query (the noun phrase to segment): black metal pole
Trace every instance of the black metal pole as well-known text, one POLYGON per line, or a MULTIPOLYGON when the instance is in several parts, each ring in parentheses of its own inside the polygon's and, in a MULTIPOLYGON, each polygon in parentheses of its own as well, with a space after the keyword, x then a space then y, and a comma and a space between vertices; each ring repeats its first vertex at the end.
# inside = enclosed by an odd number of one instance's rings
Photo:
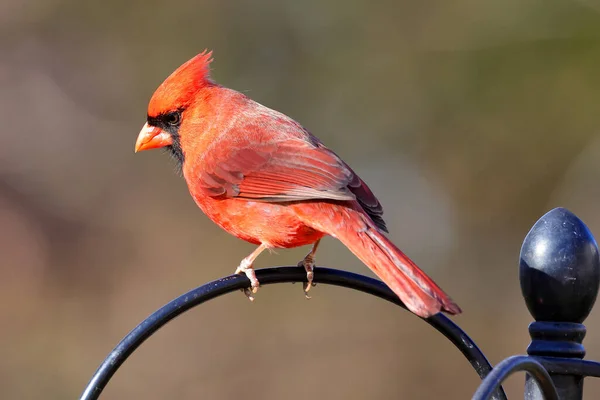
MULTIPOLYGON (((80 398, 82 400, 90 400, 97 399, 113 375, 128 357, 149 337, 168 322, 190 309, 216 297, 242 289, 249 286, 249 280, 243 275, 233 275, 201 286, 173 300, 152 314, 129 333, 114 349, 99 367, 88 384, 80 398)), ((381 281, 360 275, 344 271, 325 268, 315 268, 315 282, 349 288, 367 293, 376 296, 405 308, 396 295, 381 281)), ((443 314, 437 314, 424 320, 449 339, 464 355, 482 379, 491 371, 492 367, 482 352, 467 334, 443 314)), ((256 270, 257 276, 262 285, 289 282, 306 282, 306 274, 304 268, 294 267, 280 267, 256 270)), ((494 393, 492 399, 507 400, 503 388, 498 388, 494 393)))
MULTIPOLYGON (((528 326, 532 341, 527 350, 528 355, 539 357, 554 357, 556 361, 572 359, 581 360, 585 355, 585 350, 582 344, 586 329, 582 323, 589 314, 596 300, 600 283, 600 266, 596 241, 586 225, 576 216, 564 208, 555 208, 540 218, 532 228, 525 239, 520 253, 520 279, 522 292, 528 308, 535 321, 528 326)), ((583 375, 549 372, 561 400, 581 400, 583 396, 583 375)), ((544 398, 532 376, 527 376, 525 386, 525 400, 540 400, 544 398)))

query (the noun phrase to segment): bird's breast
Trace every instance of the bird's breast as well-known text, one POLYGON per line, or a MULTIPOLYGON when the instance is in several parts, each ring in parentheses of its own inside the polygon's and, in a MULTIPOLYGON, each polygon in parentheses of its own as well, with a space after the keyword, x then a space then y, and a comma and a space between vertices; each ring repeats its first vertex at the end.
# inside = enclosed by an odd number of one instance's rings
POLYGON ((325 235, 324 234, 304 224, 298 217, 293 208, 284 204, 250 201, 232 198, 220 199, 192 193, 197 204, 209 218, 227 232, 239 238, 254 244, 265 244, 270 247, 277 248, 289 248, 311 244, 325 235))

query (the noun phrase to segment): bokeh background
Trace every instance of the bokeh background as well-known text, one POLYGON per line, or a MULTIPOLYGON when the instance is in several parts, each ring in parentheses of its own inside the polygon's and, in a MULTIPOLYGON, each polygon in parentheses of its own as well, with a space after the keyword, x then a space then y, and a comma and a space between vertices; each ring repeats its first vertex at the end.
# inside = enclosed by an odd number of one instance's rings
MULTIPOLYGON (((368 182, 383 203, 392 239, 460 303, 466 312, 455 320, 473 337, 493 363, 526 350, 530 317, 522 300, 518 280, 518 255, 522 240, 533 223, 551 207, 567 206, 600 235, 600 5, 595 0, 523 0, 399 1, 395 0, 149 1, 3 0, 0 4, 0 324, 0 399, 66 399, 78 396, 102 359, 131 328, 162 304, 197 285, 229 274, 253 248, 219 230, 196 208, 169 157, 157 151, 134 155, 133 146, 151 93, 173 69, 205 48, 214 49, 213 78, 297 119, 343 157, 368 182)), ((253 305, 240 294, 219 298, 166 326, 129 359, 106 389, 103 399, 407 399, 470 399, 480 380, 455 348, 423 322, 380 300, 339 288, 317 286, 310 301, 304 299, 300 285, 264 286, 253 305)), ((319 253, 318 264, 369 274, 367 269, 335 240, 327 238, 319 253)), ((587 357, 600 359, 600 309, 588 317, 587 357)), ((259 257, 257 267, 295 264, 308 249, 302 248, 259 257)), ((516 376, 505 384, 510 396, 519 398, 524 377, 516 376)), ((586 381, 588 399, 600 393, 600 384, 586 381)))

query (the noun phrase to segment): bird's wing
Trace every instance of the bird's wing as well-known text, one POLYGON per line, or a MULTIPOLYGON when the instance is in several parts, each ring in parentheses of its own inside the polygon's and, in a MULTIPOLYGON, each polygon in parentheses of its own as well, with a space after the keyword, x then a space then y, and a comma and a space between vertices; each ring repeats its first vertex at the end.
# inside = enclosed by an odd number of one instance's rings
POLYGON ((352 179, 348 184, 348 189, 355 195, 356 199, 363 209, 377 226, 385 232, 388 232, 386 224, 382 217, 383 213, 383 208, 379 201, 367 185, 350 167, 345 164, 352 174, 352 179))
POLYGON ((205 161, 203 171, 199 177, 199 185, 207 195, 215 197, 226 197, 268 202, 280 202, 319 199, 342 200, 355 200, 356 197, 348 185, 356 180, 355 175, 337 155, 324 147, 316 146, 304 140, 294 138, 281 141, 240 144, 234 145, 205 161))
POLYGON ((305 131, 297 131, 296 136, 278 140, 252 135, 240 135, 235 142, 216 143, 205 157, 203 164, 204 168, 199 177, 199 186, 208 196, 243 199, 267 202, 282 202, 324 199, 345 201, 356 200, 376 225, 387 233, 387 227, 382 217, 383 208, 370 189, 350 167, 316 138, 305 131))

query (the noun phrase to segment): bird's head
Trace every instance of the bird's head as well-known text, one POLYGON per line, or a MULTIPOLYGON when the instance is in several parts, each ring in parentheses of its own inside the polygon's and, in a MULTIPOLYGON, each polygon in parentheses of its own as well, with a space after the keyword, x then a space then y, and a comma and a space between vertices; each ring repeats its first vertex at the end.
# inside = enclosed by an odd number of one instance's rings
POLYGON ((209 65, 212 60, 212 52, 205 50, 182 65, 169 76, 155 91, 149 103, 147 113, 147 120, 139 134, 135 146, 135 152, 152 149, 161 148, 167 148, 179 162, 183 164, 183 153, 181 149, 179 129, 186 116, 186 111, 194 100, 201 89, 214 84, 209 75, 209 65))

